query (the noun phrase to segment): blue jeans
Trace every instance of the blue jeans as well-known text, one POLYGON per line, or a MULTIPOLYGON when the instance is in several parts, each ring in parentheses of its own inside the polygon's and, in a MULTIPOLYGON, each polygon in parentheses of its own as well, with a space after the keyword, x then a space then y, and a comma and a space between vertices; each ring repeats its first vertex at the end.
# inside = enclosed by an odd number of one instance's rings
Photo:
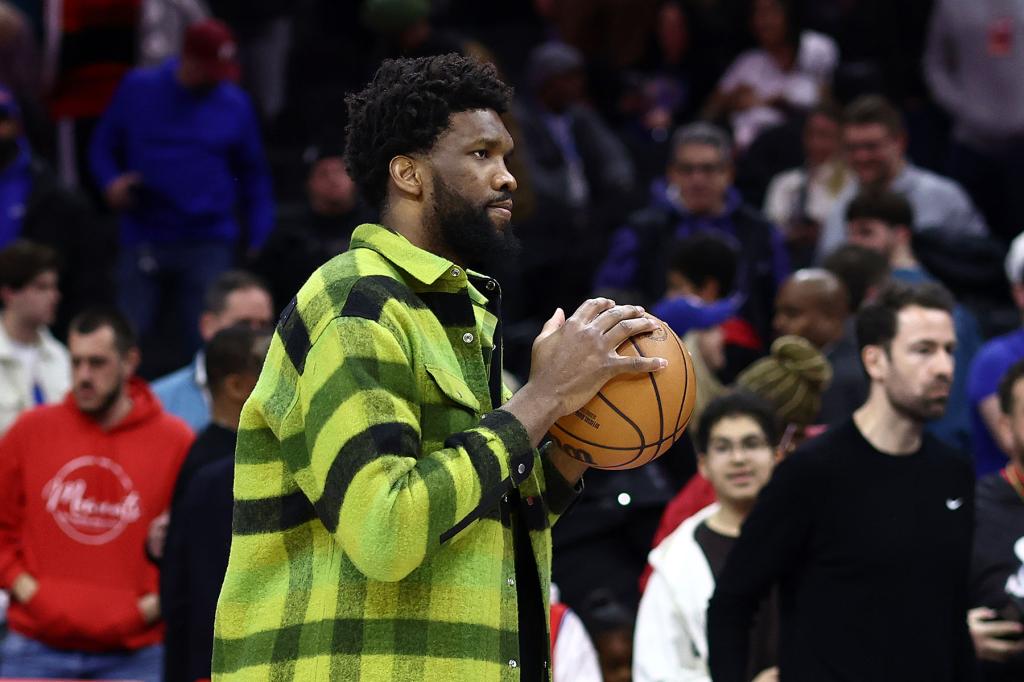
POLYGON ((152 331, 160 310, 162 287, 167 286, 185 329, 183 340, 188 355, 194 354, 202 344, 198 328, 199 318, 203 311, 205 293, 210 284, 222 273, 232 267, 234 258, 234 246, 228 243, 214 242, 122 246, 117 267, 118 301, 121 309, 132 322, 141 339, 152 331))
POLYGON ((8 632, 0 647, 0 673, 3 677, 127 680, 142 682, 162 682, 163 645, 155 645, 135 651, 107 653, 89 653, 56 649, 14 632, 8 632))

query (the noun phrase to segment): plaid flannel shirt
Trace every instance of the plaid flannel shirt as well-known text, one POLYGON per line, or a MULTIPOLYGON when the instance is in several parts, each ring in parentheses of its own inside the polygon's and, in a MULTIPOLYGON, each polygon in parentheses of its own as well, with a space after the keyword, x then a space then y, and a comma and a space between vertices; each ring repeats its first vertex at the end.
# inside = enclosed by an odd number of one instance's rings
MULTIPOLYGON (((532 445, 522 424, 492 402, 492 354, 498 320, 478 286, 498 297, 497 283, 423 250, 379 225, 362 225, 353 234, 350 249, 316 271, 282 315, 260 378, 242 413, 236 457, 232 548, 216 615, 213 678, 219 682, 275 680, 446 680, 519 680, 518 613, 512 523, 526 523, 547 614, 551 551, 550 527, 578 493, 532 445), (517 515, 501 500, 515 499, 517 515)), ((502 402, 511 395, 501 387, 502 402)))

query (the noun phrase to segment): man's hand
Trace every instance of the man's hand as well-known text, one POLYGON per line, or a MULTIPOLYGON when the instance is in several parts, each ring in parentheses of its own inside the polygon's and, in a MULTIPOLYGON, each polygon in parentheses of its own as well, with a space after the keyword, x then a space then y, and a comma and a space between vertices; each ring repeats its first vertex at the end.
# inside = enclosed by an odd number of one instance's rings
POLYGON ((766 669, 760 672, 751 682, 779 682, 780 679, 778 667, 771 667, 773 668, 766 669))
POLYGON ((618 355, 616 349, 628 338, 657 329, 659 323, 645 316, 642 308, 635 306, 617 306, 609 299, 599 298, 585 301, 567 320, 560 308, 545 324, 533 345, 530 377, 527 383, 503 408, 517 417, 526 428, 534 445, 538 444, 554 422, 561 417, 574 412, 589 402, 609 380, 621 374, 651 372, 664 368, 667 363, 663 358, 627 357, 618 355))
POLYGON ((973 609, 968 614, 968 625, 977 656, 981 660, 997 662, 1004 662, 1024 652, 1024 640, 1012 639, 1006 639, 1024 635, 1024 626, 1019 622, 995 620, 998 616, 993 610, 982 607, 973 609))
POLYGON ((163 558, 169 523, 169 512, 165 511, 151 522, 147 533, 146 546, 147 551, 152 558, 159 561, 163 558))
POLYGON ((644 316, 644 310, 636 306, 616 306, 612 300, 598 298, 587 301, 567 320, 560 308, 546 324, 533 344, 530 376, 527 383, 541 394, 555 398, 555 419, 574 412, 588 403, 609 380, 620 374, 650 372, 662 369, 666 363, 663 358, 621 357, 615 350, 630 337, 652 331, 658 327, 658 321, 644 316))
POLYGON ((109 183, 105 189, 105 196, 108 203, 112 209, 119 211, 131 208, 134 200, 133 195, 134 188, 142 183, 142 177, 140 173, 136 172, 129 172, 118 177, 109 183))
POLYGON ((31 600, 38 590, 38 582, 34 577, 27 573, 22 573, 16 577, 11 586, 11 595, 18 603, 25 604, 31 600))
POLYGON ((151 593, 143 596, 137 601, 137 606, 141 614, 146 625, 150 625, 156 622, 160 617, 160 603, 159 594, 151 593))

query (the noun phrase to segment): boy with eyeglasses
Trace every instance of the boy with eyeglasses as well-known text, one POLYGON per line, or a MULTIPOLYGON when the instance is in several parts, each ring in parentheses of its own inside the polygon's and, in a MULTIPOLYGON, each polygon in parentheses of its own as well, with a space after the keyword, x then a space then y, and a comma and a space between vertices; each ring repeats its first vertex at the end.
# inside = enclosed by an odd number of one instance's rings
MULTIPOLYGON (((650 553, 650 562, 654 570, 640 604, 635 630, 633 675, 635 682, 656 682, 682 679, 711 681, 707 663, 706 610, 717 578, 761 489, 768 481, 778 459, 776 422, 770 408, 751 394, 736 391, 711 401, 703 414, 697 431, 699 472, 713 487, 718 501, 688 519, 650 553)), ((774 668, 776 622, 774 605, 763 605, 755 630, 749 676, 757 682, 773 682, 778 679, 774 668)))

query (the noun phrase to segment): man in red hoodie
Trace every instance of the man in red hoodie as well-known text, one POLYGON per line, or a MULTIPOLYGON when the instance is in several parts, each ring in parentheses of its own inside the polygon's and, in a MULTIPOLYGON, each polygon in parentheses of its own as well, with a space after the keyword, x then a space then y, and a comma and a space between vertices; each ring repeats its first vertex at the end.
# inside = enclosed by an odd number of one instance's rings
POLYGON ((159 682, 162 652, 157 569, 145 557, 144 544, 149 523, 169 506, 176 476, 193 438, 189 427, 163 410, 144 382, 133 376, 140 359, 133 331, 120 313, 96 310, 79 315, 70 325, 69 343, 73 372, 73 390, 63 403, 24 413, 0 442, 0 588, 10 589, 9 634, 0 647, 0 676, 79 679, 124 679, 159 682))

